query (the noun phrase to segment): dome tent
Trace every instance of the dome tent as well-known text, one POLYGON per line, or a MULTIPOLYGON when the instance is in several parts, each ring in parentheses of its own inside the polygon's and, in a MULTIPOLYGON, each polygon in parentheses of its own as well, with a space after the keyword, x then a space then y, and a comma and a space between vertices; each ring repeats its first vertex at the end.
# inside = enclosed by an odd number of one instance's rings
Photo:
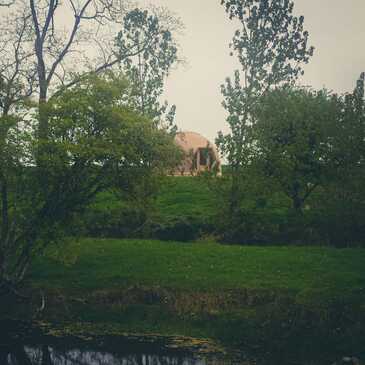
POLYGON ((201 172, 215 170, 220 174, 221 170, 221 166, 217 150, 214 144, 198 133, 188 131, 190 132, 178 132, 175 137, 175 143, 184 151, 184 158, 182 162, 178 167, 174 175, 196 175, 201 172))

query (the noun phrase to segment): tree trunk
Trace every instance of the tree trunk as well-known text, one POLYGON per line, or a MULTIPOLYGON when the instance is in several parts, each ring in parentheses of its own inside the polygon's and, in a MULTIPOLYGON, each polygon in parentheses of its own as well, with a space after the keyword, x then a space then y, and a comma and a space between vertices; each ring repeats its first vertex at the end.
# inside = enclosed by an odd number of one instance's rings
POLYGON ((294 211, 298 213, 299 214, 303 213, 302 212, 303 200, 297 195, 296 194, 293 198, 293 207, 294 211))
POLYGON ((48 82, 46 74, 46 68, 44 58, 43 49, 43 45, 44 39, 37 33, 37 38, 35 44, 35 50, 37 58, 37 70, 39 82, 39 117, 38 136, 40 140, 46 140, 48 136, 48 120, 46 110, 47 97, 48 87, 48 82))
POLYGON ((39 117, 38 136, 40 141, 47 141, 48 137, 48 124, 47 101, 47 94, 48 88, 45 80, 41 82, 45 84, 40 86, 39 107, 39 117))
POLYGON ((8 238, 9 231, 8 212, 7 189, 7 185, 5 179, 2 179, 1 184, 1 209, 2 213, 1 213, 0 238, 0 284, 1 284, 5 274, 5 255, 6 245, 8 238))

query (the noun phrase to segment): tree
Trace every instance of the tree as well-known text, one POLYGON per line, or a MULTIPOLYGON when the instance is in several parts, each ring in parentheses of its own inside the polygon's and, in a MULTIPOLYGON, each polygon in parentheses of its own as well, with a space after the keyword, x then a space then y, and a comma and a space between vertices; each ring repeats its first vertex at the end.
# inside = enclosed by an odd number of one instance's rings
POLYGON ((260 102, 260 97, 267 91, 280 85, 293 84, 303 72, 302 64, 308 62, 315 49, 308 46, 308 32, 304 30, 304 17, 293 16, 294 6, 293 1, 285 0, 222 0, 221 2, 231 20, 237 20, 241 28, 236 31, 230 46, 232 50, 231 55, 236 54, 241 65, 241 71, 235 71, 233 80, 227 77, 225 85, 221 87, 224 99, 223 106, 228 114, 227 121, 231 131, 227 134, 219 133, 216 142, 220 151, 227 159, 230 173, 228 177, 231 187, 225 200, 229 206, 228 213, 231 227, 237 226, 242 218, 240 203, 244 196, 247 183, 248 172, 251 168, 252 161, 257 153, 253 130, 255 122, 253 110, 260 102))
MULTIPOLYGON (((0 291, 8 291, 22 281, 35 253, 54 241, 58 241, 74 214, 82 210, 98 192, 111 186, 117 189, 133 190, 165 171, 176 155, 171 137, 151 123, 150 119, 136 112, 130 102, 131 90, 128 83, 106 72, 123 61, 153 47, 159 35, 155 33, 145 34, 149 41, 143 47, 129 39, 122 51, 114 47, 115 37, 129 10, 129 1, 118 2, 112 0, 80 1, 68 0, 62 3, 56 0, 27 2, 19 0, 9 9, 6 26, 0 37, 0 105, 1 109, 0 200, 1 215, 0 226, 0 291), (32 108, 27 110, 28 98, 32 97, 32 108), (63 21, 61 14, 72 21, 63 21)), ((159 22, 167 28, 174 23, 174 18, 161 9, 159 22)))
POLYGON ((334 138, 334 143, 333 160, 335 164, 333 167, 337 170, 342 170, 340 175, 348 175, 349 171, 346 172, 346 169, 352 169, 357 166, 362 166, 364 161, 365 147, 364 143, 365 139, 365 104, 364 93, 365 73, 362 73, 357 81, 356 86, 353 92, 343 95, 341 99, 341 110, 339 123, 334 138))
POLYGON ((263 173, 267 179, 274 179, 280 188, 292 201, 292 207, 297 213, 301 213, 303 206, 314 190, 325 183, 330 165, 332 146, 331 134, 336 126, 338 117, 339 105, 337 98, 331 95, 324 90, 318 92, 303 88, 284 87, 268 92, 261 96, 260 102, 254 113, 255 123, 254 127, 255 147, 258 152, 254 162, 263 173))
MULTIPOLYGON (((26 8, 31 19, 34 44, 34 51, 37 67, 37 72, 39 103, 39 123, 38 130, 40 139, 46 139, 48 135, 48 118, 44 111, 47 100, 49 96, 49 90, 53 81, 56 77, 61 85, 65 86, 75 81, 69 79, 73 74, 67 71, 67 57, 78 49, 81 56, 81 62, 87 63, 86 53, 82 51, 85 44, 85 36, 89 37, 88 44, 90 44, 94 36, 93 32, 87 29, 87 23, 92 27, 102 26, 115 19, 116 14, 119 10, 116 5, 112 0, 99 0, 95 1, 89 0, 75 2, 72 0, 67 1, 63 7, 60 2, 56 0, 44 1, 45 2, 30 0, 29 4, 26 8), (60 32, 58 26, 58 15, 60 11, 69 12, 73 20, 65 36, 60 32)), ((107 68, 118 62, 118 59, 114 59, 99 65, 93 66, 93 72, 99 72, 107 68)))
POLYGON ((0 1, 0 7, 7 7, 11 6, 14 2, 15 1, 2 1, 4 0, 0 1))
POLYGON ((37 71, 34 65, 33 54, 31 47, 31 41, 29 37, 30 27, 30 22, 25 13, 21 13, 14 16, 7 16, 2 22, 0 29, 2 36, 0 39, 0 115, 4 117, 13 112, 23 103, 31 96, 37 85, 36 76, 37 71))
POLYGON ((120 53, 122 61, 121 67, 134 86, 131 97, 131 102, 139 112, 155 121, 159 124, 164 115, 168 125, 172 124, 175 113, 175 108, 174 104, 168 111, 168 106, 167 102, 161 105, 159 100, 163 92, 163 88, 165 80, 173 66, 179 62, 178 55, 178 47, 173 34, 182 28, 181 22, 177 19, 171 16, 167 17, 170 21, 166 24, 166 13, 162 19, 154 12, 150 13, 146 10, 135 9, 127 14, 124 21, 124 29, 119 32, 116 43, 120 53), (137 45, 136 48, 140 51, 133 57, 128 57, 122 58, 131 43, 137 45))
MULTIPOLYGON (((123 43, 123 47, 115 48, 115 38, 119 30, 128 28, 124 21, 128 22, 136 12, 144 13, 139 10, 131 9, 132 3, 127 0, 123 1, 107 0, 88 0, 80 1, 68 0, 62 3, 56 0, 46 1, 33 1, 27 2, 20 0, 7 12, 10 26, 0 37, 0 48, 2 43, 14 43, 19 39, 20 48, 27 54, 27 58, 35 67, 27 68, 33 76, 35 72, 34 94, 37 94, 40 114, 38 129, 39 138, 47 139, 48 120, 45 105, 47 101, 64 90, 78 82, 89 73, 101 73, 120 64, 123 60, 132 58, 142 52, 149 52, 149 47, 154 47, 158 36, 151 27, 145 31, 152 31, 145 34, 148 41, 143 46, 123 32, 124 40, 119 37, 119 41, 123 43), (13 23, 26 24, 26 34, 20 39, 16 36, 11 39, 13 23)), ((175 18, 166 9, 162 8, 155 11, 155 17, 166 31, 173 32, 175 18)), ((0 72, 4 69, 1 65, 4 60, 0 59, 0 72)), ((5 68, 9 67, 9 63, 5 63, 5 68)))
POLYGON ((223 105, 229 114, 227 120, 232 133, 224 135, 220 132, 217 142, 222 153, 226 155, 229 163, 235 171, 250 162, 252 147, 252 137, 250 133, 250 127, 254 122, 251 110, 263 93, 273 87, 283 84, 292 84, 303 72, 301 64, 308 62, 314 51, 313 47, 308 47, 308 32, 304 30, 304 16, 297 17, 293 15, 294 2, 287 0, 221 0, 230 19, 237 19, 242 27, 236 31, 231 44, 232 54, 236 53, 242 68, 242 72, 236 71, 233 81, 227 77, 226 84, 222 86, 222 93, 225 99, 223 105))
POLYGON ((0 226, 1 230, 0 243, 0 292, 4 293, 14 289, 22 282, 34 256, 64 236, 70 234, 73 217, 84 209, 97 193, 107 188, 127 189, 132 179, 143 182, 158 174, 165 173, 170 167, 175 148, 172 137, 163 130, 158 129, 149 119, 135 113, 124 101, 129 92, 127 82, 112 74, 108 74, 101 77, 91 75, 47 103, 47 109, 49 132, 47 141, 39 140, 37 136, 37 119, 22 121, 23 127, 13 125, 8 131, 1 168, 6 168, 6 181, 0 175, 0 203, 1 213, 0 226), (42 177, 37 165, 39 143, 45 144, 50 153, 42 155, 42 177))
POLYGON ((365 234, 364 220, 365 216, 365 192, 363 183, 365 176, 365 107, 364 90, 365 74, 361 73, 353 92, 338 97, 338 113, 337 122, 331 133, 331 142, 330 167, 327 178, 325 188, 318 199, 314 203, 318 213, 318 218, 322 235, 332 244, 338 246, 363 245, 365 234))

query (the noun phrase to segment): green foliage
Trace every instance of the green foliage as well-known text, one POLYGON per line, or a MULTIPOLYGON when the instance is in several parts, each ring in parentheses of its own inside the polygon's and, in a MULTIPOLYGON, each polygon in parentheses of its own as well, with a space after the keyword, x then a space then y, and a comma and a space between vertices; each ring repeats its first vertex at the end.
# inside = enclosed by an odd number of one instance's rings
POLYGON ((304 73, 300 64, 308 62, 314 51, 313 47, 308 47, 308 32, 304 30, 304 16, 297 17, 293 15, 294 1, 256 0, 221 0, 230 19, 237 19, 241 24, 241 28, 235 32, 231 47, 237 55, 245 75, 245 86, 250 93, 257 94, 273 85, 295 81, 297 77, 304 73))
POLYGON ((242 27, 236 31, 231 44, 233 51, 237 56, 242 68, 242 72, 236 71, 233 80, 227 78, 226 85, 222 85, 222 93, 224 97, 223 105, 229 115, 227 119, 231 132, 225 136, 220 132, 217 142, 222 153, 226 155, 230 165, 236 168, 250 162, 252 138, 250 128, 254 121, 252 117, 252 109, 258 102, 257 98, 267 90, 278 85, 292 83, 303 73, 301 65, 308 62, 313 53, 313 48, 308 46, 308 32, 304 30, 304 17, 297 17, 293 15, 294 3, 290 1, 258 0, 221 0, 231 20, 236 18, 242 27))
POLYGON ((235 244, 260 244, 265 245, 289 243, 291 242, 287 234, 290 223, 290 200, 280 190, 275 182, 267 180, 256 166, 252 165, 233 176, 228 171, 223 177, 210 182, 210 187, 214 193, 217 201, 216 204, 218 208, 214 222, 216 226, 216 234, 223 242, 235 244), (233 201, 232 205, 227 203, 227 197, 233 201), (232 192, 233 178, 235 187, 232 192))
POLYGON ((114 190, 101 192, 97 195, 93 201, 80 216, 80 220, 79 231, 88 236, 97 237, 139 237, 143 236, 148 228, 146 227, 150 219, 151 201, 144 201, 144 205, 141 199, 137 198, 128 197, 128 194, 122 194, 118 193, 114 190))
MULTIPOLYGON (((233 81, 227 77, 226 84, 221 86, 224 99, 223 106, 228 113, 227 121, 231 132, 225 135, 220 132, 216 141, 221 152, 227 159, 230 170, 229 175, 224 183, 224 215, 226 222, 223 226, 224 234, 231 241, 247 242, 251 240, 255 242, 266 241, 271 229, 271 238, 276 240, 282 230, 283 223, 277 223, 283 219, 283 211, 277 216, 276 212, 271 211, 262 206, 262 202, 268 201, 266 192, 272 188, 278 192, 276 182, 263 182, 257 164, 257 159, 262 153, 262 146, 258 146, 257 123, 257 111, 263 112, 261 106, 265 95, 271 90, 284 85, 293 85, 299 76, 303 74, 302 64, 308 62, 314 51, 313 47, 308 46, 308 32, 304 30, 304 17, 298 17, 293 14, 295 4, 291 1, 253 0, 242 1, 234 0, 222 0, 229 18, 238 21, 240 28, 235 33, 231 44, 232 54, 236 54, 241 65, 241 72, 236 70, 233 81), (265 187, 261 197, 250 198, 251 189, 246 189, 251 185, 265 187)), ((282 210, 287 209, 284 204, 282 210)), ((256 188, 256 193, 260 194, 256 188)))
POLYGON ((153 224, 151 228, 151 236, 158 239, 163 240, 174 240, 184 242, 189 241, 193 241, 199 238, 206 227, 202 226, 202 221, 191 217, 186 218, 182 217, 177 217, 161 223, 153 224))
POLYGON ((121 56, 128 55, 122 58, 121 68, 133 85, 129 99, 129 104, 135 108, 138 112, 153 120, 157 123, 166 122, 168 127, 172 126, 175 114, 176 107, 173 105, 169 110, 167 102, 161 105, 159 100, 162 94, 165 80, 174 64, 178 63, 178 48, 173 33, 174 28, 179 28, 179 23, 171 17, 169 24, 165 24, 158 16, 145 10, 144 11, 137 8, 126 15, 124 19, 124 29, 120 31, 116 39, 116 45, 121 56))
POLYGON ((304 18, 293 16, 294 1, 246 0, 222 0, 226 10, 231 20, 238 20, 241 27, 234 35, 231 46, 242 67, 242 72, 236 71, 233 82, 229 78, 222 88, 224 99, 223 105, 229 114, 227 119, 231 132, 224 136, 221 132, 217 139, 218 147, 228 160, 229 170, 226 177, 216 183, 223 196, 221 204, 225 213, 219 223, 220 231, 225 241, 246 243, 250 242, 263 243, 277 242, 346 245, 363 245, 365 236, 364 217, 364 191, 361 184, 364 174, 364 139, 365 129, 364 74, 359 78, 354 93, 342 95, 296 87, 295 83, 303 73, 302 65, 308 62, 313 53, 313 48, 308 46, 308 32, 304 30, 304 18))
POLYGON ((98 194, 80 218, 87 235, 95 237, 154 237, 159 239, 189 241, 215 232, 213 224, 216 210, 216 198, 203 179, 192 177, 175 177, 169 176, 158 178, 159 189, 151 201, 141 200, 128 194, 124 195, 113 190, 98 194))
POLYGON ((313 203, 314 208, 318 211, 318 225, 322 235, 328 236, 328 241, 337 246, 351 246, 364 245, 365 233, 364 219, 365 215, 365 194, 363 182, 365 171, 364 161, 365 153, 365 110, 364 87, 365 76, 363 72, 360 77, 353 93, 344 95, 337 99, 339 111, 336 124, 331 132, 331 151, 326 183, 318 198, 313 203))
POLYGON ((327 171, 331 148, 331 129, 335 128, 338 104, 336 98, 331 97, 326 91, 315 92, 308 89, 292 88, 286 87, 265 93, 262 97, 255 113, 256 122, 253 128, 255 136, 255 145, 258 155, 255 159, 259 169, 267 179, 274 179, 279 187, 292 201, 293 209, 300 211, 310 195, 318 186, 324 182, 327 171))
POLYGON ((251 152, 250 164, 235 171, 228 171, 226 177, 217 183, 224 197, 221 203, 226 213, 221 222, 221 230, 226 240, 233 243, 272 242, 330 244, 338 246, 363 245, 365 229, 363 222, 365 211, 363 182, 364 170, 364 117, 363 80, 360 80, 354 93, 341 96, 321 91, 317 92, 307 89, 288 87, 288 86, 265 92, 254 110, 255 124, 250 127, 254 142, 250 148, 251 152), (224 204, 227 195, 234 205, 224 204), (236 188, 232 191, 233 181, 236 188))
POLYGON ((36 134, 37 118, 23 125, 19 122, 7 131, 7 138, 4 143, 4 151, 1 168, 6 174, 1 176, 1 209, 0 272, 0 289, 5 291, 22 280, 34 256, 51 244, 60 241, 60 237, 77 233, 72 223, 77 215, 89 204, 98 192, 112 188, 129 198, 135 195, 146 201, 153 195, 156 185, 155 180, 174 165, 177 150, 170 135, 163 130, 157 128, 153 122, 130 109, 124 101, 128 85, 126 81, 112 74, 106 74, 102 77, 91 76, 67 90, 43 106, 43 113, 47 113, 49 139, 40 141, 36 134), (146 193, 139 197, 141 190, 146 193))

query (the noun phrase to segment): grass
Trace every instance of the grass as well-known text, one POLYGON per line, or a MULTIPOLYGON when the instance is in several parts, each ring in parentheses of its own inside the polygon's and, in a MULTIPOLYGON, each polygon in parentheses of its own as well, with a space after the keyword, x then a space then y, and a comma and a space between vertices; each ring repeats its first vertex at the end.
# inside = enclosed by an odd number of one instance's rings
MULTIPOLYGON (((214 194, 209 189, 205 181, 196 177, 182 176, 180 177, 167 177, 163 182, 158 193, 155 206, 155 212, 161 220, 167 220, 178 217, 210 217, 216 209, 214 194)), ((106 211, 119 208, 123 208, 124 204, 110 192, 104 192, 99 194, 94 203, 92 208, 102 211, 106 211)))
POLYGON ((140 240, 84 239, 70 244, 66 251, 63 247, 61 256, 53 253, 38 259, 33 268, 31 279, 34 286, 67 290, 88 291, 93 290, 123 288, 133 285, 152 286, 182 290, 192 290, 217 292, 231 289, 288 290, 296 293, 317 292, 333 295, 343 295, 350 292, 362 292, 365 287, 365 249, 336 249, 320 247, 275 247, 225 246, 206 242, 188 244, 184 243, 140 240))
MULTIPOLYGON (((291 354, 298 359, 297 350, 303 354, 323 354, 325 347, 330 355, 335 349, 340 356, 362 352, 365 335, 365 249, 336 249, 327 247, 281 246, 230 246, 209 242, 186 243, 151 240, 86 238, 53 249, 35 260, 27 282, 35 289, 42 288, 46 293, 46 310, 42 315, 45 320, 66 328, 70 325, 89 328, 97 334, 113 329, 122 333, 158 333, 168 335, 183 335, 214 339, 238 348, 265 349, 265 353, 291 354)), ((209 221, 218 209, 214 195, 202 179, 186 177, 168 178, 161 188, 155 207, 156 220, 162 224, 176 220, 209 221)), ((98 198, 92 209, 106 214, 106 223, 112 211, 125 206, 110 193, 103 193, 98 198)), ((19 310, 18 319, 34 313, 27 305, 19 310)), ((39 307, 39 290, 35 290, 35 308, 39 307)), ((95 223, 103 224, 96 215, 95 223)))
POLYGON ((183 217, 190 216, 202 218, 210 217, 215 212, 216 208, 214 193, 210 191, 205 181, 196 177, 186 177, 169 177, 161 189, 157 198, 156 209, 159 215, 166 220, 172 217, 183 217))
MULTIPOLYGON (((135 333, 189 336, 212 339, 230 348, 247 350, 255 356, 266 356, 271 359, 277 355, 281 362, 284 353, 293 364, 293 359, 312 359, 326 358, 325 364, 348 354, 361 355, 365 338, 365 249, 337 249, 322 247, 287 247, 224 246, 216 243, 203 242, 187 243, 146 240, 83 239, 37 259, 28 281, 35 289, 42 288, 46 294, 47 306, 42 318, 54 328, 60 328, 65 334, 105 335, 109 333, 135 333)), ((18 310, 14 317, 23 319, 33 313, 27 306, 18 310)), ((39 294, 35 295, 34 309, 39 307, 39 294)))

